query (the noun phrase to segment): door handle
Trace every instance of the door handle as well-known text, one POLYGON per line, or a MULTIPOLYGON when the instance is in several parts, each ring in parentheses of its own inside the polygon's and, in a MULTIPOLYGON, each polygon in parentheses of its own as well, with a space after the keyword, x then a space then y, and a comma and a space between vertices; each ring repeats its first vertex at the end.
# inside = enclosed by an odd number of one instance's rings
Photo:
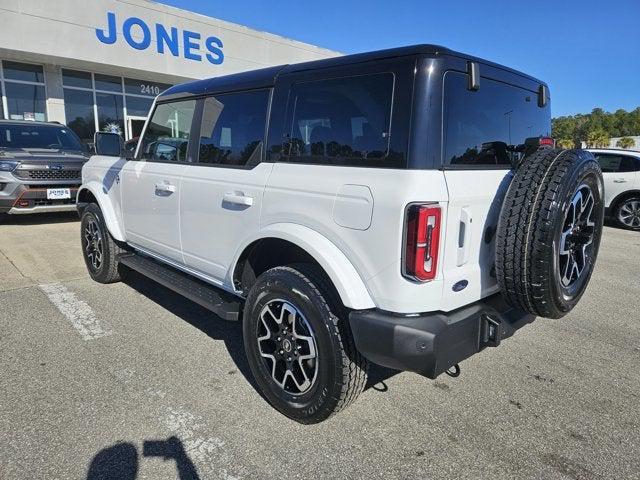
POLYGON ((625 183, 628 181, 624 179, 614 179, 613 182, 616 183, 625 183))
POLYGON ((160 183, 156 183, 155 186, 155 191, 156 195, 166 195, 166 196, 170 195, 176 191, 176 186, 171 184, 167 182, 164 182, 160 183))
POLYGON ((460 215, 458 239, 457 260, 457 266, 461 266, 467 263, 469 257, 472 227, 472 219, 467 207, 463 207, 461 210, 460 215))
POLYGON ((253 197, 247 196, 242 192, 226 192, 223 197, 223 202, 237 205, 246 206, 248 207, 253 205, 253 197))

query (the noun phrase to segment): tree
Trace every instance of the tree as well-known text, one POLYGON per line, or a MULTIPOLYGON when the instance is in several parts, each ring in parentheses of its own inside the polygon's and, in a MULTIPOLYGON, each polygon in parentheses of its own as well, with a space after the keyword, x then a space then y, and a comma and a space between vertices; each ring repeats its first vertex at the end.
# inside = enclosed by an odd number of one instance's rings
POLYGON ((616 147, 620 148, 627 149, 631 148, 635 146, 635 142, 633 138, 627 137, 622 137, 617 141, 616 146, 616 147))
POLYGON ((619 109, 612 113, 604 111, 602 108, 594 108, 591 113, 585 114, 578 114, 571 116, 563 116, 552 119, 552 136, 557 139, 572 139, 575 145, 579 145, 583 141, 588 141, 588 136, 590 132, 597 131, 604 131, 607 137, 611 138, 636 136, 640 134, 640 107, 631 111, 627 111, 623 109, 619 109))
POLYGON ((607 132, 604 129, 598 128, 589 131, 587 135, 587 143, 588 147, 593 148, 599 148, 608 147, 610 142, 610 138, 607 132))
POLYGON ((560 148, 565 149, 571 149, 575 147, 575 143, 573 139, 569 138, 561 138, 556 141, 556 145, 560 148))

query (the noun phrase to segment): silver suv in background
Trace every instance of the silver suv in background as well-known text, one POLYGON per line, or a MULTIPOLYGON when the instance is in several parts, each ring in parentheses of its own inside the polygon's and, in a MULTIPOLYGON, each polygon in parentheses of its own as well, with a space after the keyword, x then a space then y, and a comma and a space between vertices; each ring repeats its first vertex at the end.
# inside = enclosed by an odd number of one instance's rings
POLYGON ((640 231, 640 152, 616 149, 589 149, 599 162, 602 170, 605 188, 605 204, 607 213, 619 227, 640 231))
POLYGON ((10 214, 20 214, 44 212, 74 211, 78 188, 81 182, 81 168, 88 158, 84 148, 76 134, 68 128, 57 123, 5 120, 0 120, 0 217, 10 214))

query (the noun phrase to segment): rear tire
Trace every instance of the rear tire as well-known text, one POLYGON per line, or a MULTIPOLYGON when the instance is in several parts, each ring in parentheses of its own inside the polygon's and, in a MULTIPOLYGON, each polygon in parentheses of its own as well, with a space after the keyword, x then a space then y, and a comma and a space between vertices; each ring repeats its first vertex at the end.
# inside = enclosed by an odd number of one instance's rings
POLYGON ((577 303, 588 285, 597 257, 601 235, 604 210, 603 199, 603 182, 600 167, 591 153, 580 150, 541 149, 525 158, 516 171, 503 204, 498 225, 496 248, 496 275, 503 295, 510 304, 534 315, 549 318, 559 318, 567 314, 577 303))
POLYGON ((614 218, 617 225, 622 228, 636 231, 640 231, 640 196, 636 195, 625 199, 618 203, 614 211, 614 218))
POLYGON ((269 402, 279 411, 295 421, 306 424, 321 422, 351 404, 363 390, 366 383, 368 364, 355 347, 348 321, 346 309, 342 306, 332 285, 320 269, 307 263, 273 268, 260 275, 251 289, 246 301, 243 318, 243 330, 245 349, 250 367, 258 385, 269 402))
POLYGON ((83 253, 83 257, 89 273, 92 279, 100 283, 106 284, 121 281, 119 262, 118 258, 125 251, 112 237, 107 228, 101 211, 97 204, 91 203, 83 211, 81 218, 81 244, 83 253))

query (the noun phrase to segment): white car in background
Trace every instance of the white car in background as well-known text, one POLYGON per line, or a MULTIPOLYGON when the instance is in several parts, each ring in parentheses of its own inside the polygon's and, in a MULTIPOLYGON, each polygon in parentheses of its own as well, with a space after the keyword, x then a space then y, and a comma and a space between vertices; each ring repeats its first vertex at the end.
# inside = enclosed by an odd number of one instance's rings
POLYGON ((621 227, 640 231, 640 152, 616 149, 587 149, 594 154, 600 164, 603 174, 605 189, 605 205, 607 213, 621 227))

